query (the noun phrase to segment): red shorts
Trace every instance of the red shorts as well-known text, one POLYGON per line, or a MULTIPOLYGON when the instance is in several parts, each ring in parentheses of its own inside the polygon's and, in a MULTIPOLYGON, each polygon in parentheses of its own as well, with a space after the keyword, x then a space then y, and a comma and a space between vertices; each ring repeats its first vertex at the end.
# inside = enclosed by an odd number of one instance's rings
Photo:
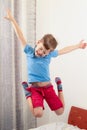
POLYGON ((32 84, 29 88, 29 90, 32 94, 31 95, 32 100, 33 108, 39 107, 43 107, 44 109, 44 104, 43 103, 44 99, 45 99, 51 110, 56 110, 62 107, 63 107, 63 105, 59 98, 55 92, 53 88, 53 85, 50 84, 49 86, 40 87, 36 86, 32 86, 32 84))

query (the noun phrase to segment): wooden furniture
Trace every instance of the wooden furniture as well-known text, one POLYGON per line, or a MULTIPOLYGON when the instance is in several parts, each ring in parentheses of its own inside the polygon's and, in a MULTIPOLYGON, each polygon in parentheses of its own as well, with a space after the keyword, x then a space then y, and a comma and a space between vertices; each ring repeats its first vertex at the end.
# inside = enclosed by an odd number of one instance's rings
POLYGON ((82 108, 77 108, 79 107, 72 106, 69 114, 68 123, 69 124, 76 126, 77 126, 82 129, 87 129, 87 110, 82 108))

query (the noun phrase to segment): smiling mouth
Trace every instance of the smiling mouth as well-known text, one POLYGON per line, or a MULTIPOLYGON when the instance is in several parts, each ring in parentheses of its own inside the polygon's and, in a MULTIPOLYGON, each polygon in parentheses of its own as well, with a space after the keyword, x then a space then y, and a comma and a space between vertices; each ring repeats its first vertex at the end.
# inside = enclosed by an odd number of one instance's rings
POLYGON ((36 51, 36 56, 37 56, 41 57, 42 55, 37 52, 39 51, 36 51))

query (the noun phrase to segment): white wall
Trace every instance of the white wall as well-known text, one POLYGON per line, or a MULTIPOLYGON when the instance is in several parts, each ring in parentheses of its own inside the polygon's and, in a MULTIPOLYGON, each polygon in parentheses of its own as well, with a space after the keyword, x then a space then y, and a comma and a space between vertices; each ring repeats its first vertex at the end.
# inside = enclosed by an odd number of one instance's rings
MULTIPOLYGON (((59 42, 59 44, 58 49, 59 49, 65 46, 74 44, 78 42, 82 39, 85 39, 87 42, 87 0, 37 0, 37 8, 36 19, 37 19, 36 23, 36 27, 37 37, 36 35, 37 40, 42 37, 45 33, 51 33, 56 37, 59 42)), ((46 108, 45 106, 44 116, 40 119, 38 119, 38 126, 44 124, 60 120, 67 122, 68 114, 69 111, 71 106, 73 105, 87 109, 87 49, 83 50, 79 50, 81 49, 77 50, 68 54, 61 56, 53 60, 52 60, 50 68, 51 70, 51 74, 52 82, 54 85, 56 90, 56 86, 54 82, 54 77, 58 75, 59 76, 61 77, 63 82, 63 86, 65 101, 66 105, 64 114, 58 117, 48 108, 47 104, 45 104, 46 108)))

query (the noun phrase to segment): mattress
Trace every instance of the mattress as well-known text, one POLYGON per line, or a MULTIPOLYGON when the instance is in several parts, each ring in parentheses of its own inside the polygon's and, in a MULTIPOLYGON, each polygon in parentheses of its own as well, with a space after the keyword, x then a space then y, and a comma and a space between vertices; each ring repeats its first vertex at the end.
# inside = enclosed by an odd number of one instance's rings
POLYGON ((54 123, 43 125, 39 127, 35 128, 28 129, 31 130, 79 130, 81 129, 76 126, 70 125, 66 123, 62 122, 54 122, 54 123))

